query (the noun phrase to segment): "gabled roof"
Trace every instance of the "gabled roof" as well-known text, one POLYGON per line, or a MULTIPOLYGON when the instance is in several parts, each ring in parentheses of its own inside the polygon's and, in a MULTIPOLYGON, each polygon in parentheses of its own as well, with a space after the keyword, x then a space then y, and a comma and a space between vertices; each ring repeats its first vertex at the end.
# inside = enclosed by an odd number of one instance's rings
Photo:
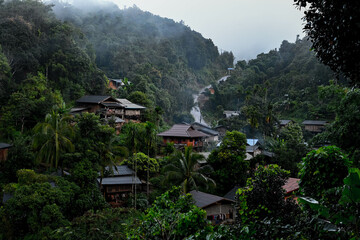
MULTIPOLYGON (((102 179, 102 185, 122 185, 137 184, 141 184, 141 182, 139 178, 138 177, 130 176, 121 176, 119 177, 107 177, 102 179)), ((98 182, 100 183, 100 178, 97 178, 98 182)))
POLYGON ((99 104, 105 101, 110 99, 114 101, 115 102, 117 102, 118 101, 114 98, 110 96, 106 96, 92 95, 86 95, 77 100, 76 102, 81 103, 92 103, 99 104))
POLYGON ((285 185, 284 185, 281 187, 285 190, 286 194, 288 194, 299 189, 299 183, 300 179, 296 178, 290 178, 286 181, 285 185))
POLYGON ((211 205, 222 202, 228 203, 232 203, 234 202, 233 200, 218 196, 202 192, 194 190, 190 192, 195 202, 195 205, 200 208, 204 208, 211 205))
POLYGON ((282 126, 284 126, 290 123, 291 122, 293 121, 291 120, 279 120, 279 124, 282 126))
POLYGON ((301 123, 304 125, 319 125, 323 126, 327 124, 329 122, 325 121, 310 120, 306 120, 301 123))
POLYGON ((123 105, 125 106, 125 109, 145 109, 147 108, 140 105, 136 104, 135 104, 130 101, 126 99, 118 99, 120 98, 116 99, 123 105))
POLYGON ((5 149, 13 147, 12 146, 12 145, 5 143, 0 143, 0 149, 5 149))
POLYGON ((197 130, 209 135, 214 136, 218 136, 219 134, 220 133, 214 130, 208 126, 204 124, 197 122, 195 122, 190 125, 193 126, 195 130, 197 130))
POLYGON ((207 137, 208 135, 199 131, 195 130, 192 126, 184 124, 176 124, 172 126, 172 128, 164 132, 158 134, 158 136, 180 137, 194 138, 197 137, 207 137))
POLYGON ((197 129, 196 125, 197 126, 199 126, 201 128, 207 128, 212 129, 210 127, 202 123, 198 122, 195 122, 191 124, 193 127, 197 129))
POLYGON ((201 128, 197 130, 200 131, 206 134, 213 136, 218 136, 219 134, 220 133, 216 131, 208 128, 201 128))
POLYGON ((125 106, 120 103, 116 102, 102 102, 101 105, 102 105, 109 108, 124 108, 125 106))
POLYGON ((225 198, 235 201, 236 194, 237 190, 241 187, 236 186, 235 187, 231 189, 228 193, 225 194, 224 198, 225 198))
POLYGON ((254 146, 259 142, 258 139, 247 139, 247 145, 250 146, 254 146))
MULTIPOLYGON (((112 168, 112 175, 113 177, 122 176, 129 176, 134 175, 135 172, 126 165, 118 165, 120 166, 116 166, 116 169, 114 165, 112 168)), ((105 170, 108 171, 109 171, 109 167, 106 167, 105 170)))
POLYGON ((254 146, 246 146, 246 153, 252 153, 256 151, 259 147, 260 146, 256 145, 254 146))

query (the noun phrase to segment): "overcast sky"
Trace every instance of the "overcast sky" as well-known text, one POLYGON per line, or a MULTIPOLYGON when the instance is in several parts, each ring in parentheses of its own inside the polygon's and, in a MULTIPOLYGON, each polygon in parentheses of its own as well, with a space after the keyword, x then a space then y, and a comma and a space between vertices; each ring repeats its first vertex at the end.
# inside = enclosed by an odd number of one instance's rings
POLYGON ((303 23, 301 19, 303 15, 293 4, 293 0, 186 0, 110 0, 117 4, 120 8, 133 6, 134 4, 141 9, 163 17, 171 18, 178 22, 182 19, 188 27, 196 31, 201 33, 204 37, 212 39, 214 43, 221 50, 232 51, 238 60, 255 58, 257 54, 278 48, 283 40, 294 42, 297 34, 304 36, 302 29, 303 23))

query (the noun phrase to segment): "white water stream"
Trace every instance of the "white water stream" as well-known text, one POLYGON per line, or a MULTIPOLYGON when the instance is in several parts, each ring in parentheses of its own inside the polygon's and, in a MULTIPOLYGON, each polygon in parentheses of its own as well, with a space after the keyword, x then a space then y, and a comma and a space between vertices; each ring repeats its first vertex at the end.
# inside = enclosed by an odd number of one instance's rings
MULTIPOLYGON (((207 126, 209 126, 209 124, 205 122, 205 121, 202 116, 201 113, 198 103, 198 99, 201 93, 205 91, 205 90, 210 88, 211 86, 212 85, 208 85, 200 90, 198 94, 193 94, 194 102, 194 106, 191 110, 190 114, 194 117, 195 121, 203 124, 207 126)), ((230 75, 228 75, 219 79, 217 82, 218 83, 222 81, 226 81, 229 76, 230 75)))

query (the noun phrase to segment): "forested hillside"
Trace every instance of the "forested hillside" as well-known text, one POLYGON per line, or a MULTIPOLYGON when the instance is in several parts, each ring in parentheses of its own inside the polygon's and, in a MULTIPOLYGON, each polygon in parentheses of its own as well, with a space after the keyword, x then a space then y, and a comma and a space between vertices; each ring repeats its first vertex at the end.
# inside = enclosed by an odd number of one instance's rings
POLYGON ((146 106, 150 115, 158 105, 158 112, 165 112, 164 116, 167 121, 181 121, 185 118, 189 119, 189 111, 193 103, 191 95, 196 88, 207 83, 221 75, 221 71, 233 63, 233 55, 229 53, 220 54, 210 39, 205 39, 198 33, 186 26, 169 19, 164 19, 142 11, 136 7, 122 10, 113 5, 102 7, 94 6, 88 11, 83 11, 65 3, 52 2, 56 5, 47 5, 37 1, 23 1, 16 0, 5 2, 0 0, 0 45, 1 77, 0 84, 3 127, 7 129, 22 130, 35 125, 59 98, 63 98, 70 106, 77 99, 86 94, 111 94, 118 97, 127 98, 146 106), (108 78, 127 78, 131 84, 117 91, 108 90, 108 78))
POLYGON ((333 120, 335 116, 334 107, 331 103, 338 98, 324 87, 331 85, 331 82, 347 86, 344 79, 336 80, 334 73, 326 66, 322 64, 316 59, 315 54, 311 49, 311 43, 305 39, 297 39, 294 44, 284 40, 279 48, 266 53, 259 54, 256 59, 248 61, 238 61, 235 69, 228 80, 219 84, 214 84, 215 95, 206 94, 210 96, 210 101, 207 102, 203 108, 208 119, 214 119, 213 117, 221 118, 223 110, 236 110, 242 112, 243 122, 239 120, 238 129, 249 123, 256 127, 263 125, 268 121, 278 119, 292 119, 299 122, 308 119, 333 120))
POLYGON ((104 5, 95 11, 89 6, 82 9, 55 2, 54 10, 59 18, 70 22, 80 28, 94 48, 96 56, 95 60, 98 67, 103 70, 109 78, 128 78, 131 84, 126 91, 121 91, 114 93, 122 97, 128 97, 134 91, 140 91, 145 93, 151 105, 160 106, 165 112, 166 119, 180 122, 185 119, 190 120, 189 111, 193 103, 192 94, 194 90, 218 78, 224 74, 227 67, 233 65, 234 58, 232 54, 226 52, 220 56, 217 48, 210 39, 205 39, 199 34, 183 24, 145 12, 136 7, 119 10, 114 4, 104 5))

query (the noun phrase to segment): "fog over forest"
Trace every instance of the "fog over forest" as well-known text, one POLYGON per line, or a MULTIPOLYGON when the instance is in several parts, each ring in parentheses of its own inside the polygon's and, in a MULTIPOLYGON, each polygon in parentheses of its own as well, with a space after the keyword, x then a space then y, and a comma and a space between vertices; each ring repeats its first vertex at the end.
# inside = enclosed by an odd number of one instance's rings
POLYGON ((291 1, 275 0, 277 1, 266 1, 262 0, 252 1, 248 0, 235 2, 228 0, 220 2, 214 1, 209 2, 203 1, 178 1, 180 2, 157 0, 153 1, 131 0, 115 0, 111 1, 97 0, 70 0, 66 1, 62 0, 62 2, 68 2, 85 12, 104 9, 115 10, 113 3, 122 8, 137 6, 144 11, 148 11, 156 15, 172 19, 177 22, 183 21, 188 26, 192 29, 200 33, 206 38, 211 38, 220 51, 232 51, 237 60, 244 59, 248 60, 256 57, 259 53, 266 52, 278 47, 284 39, 294 43, 297 35, 304 36, 302 29, 303 25, 302 17, 303 13, 296 8, 291 1))

